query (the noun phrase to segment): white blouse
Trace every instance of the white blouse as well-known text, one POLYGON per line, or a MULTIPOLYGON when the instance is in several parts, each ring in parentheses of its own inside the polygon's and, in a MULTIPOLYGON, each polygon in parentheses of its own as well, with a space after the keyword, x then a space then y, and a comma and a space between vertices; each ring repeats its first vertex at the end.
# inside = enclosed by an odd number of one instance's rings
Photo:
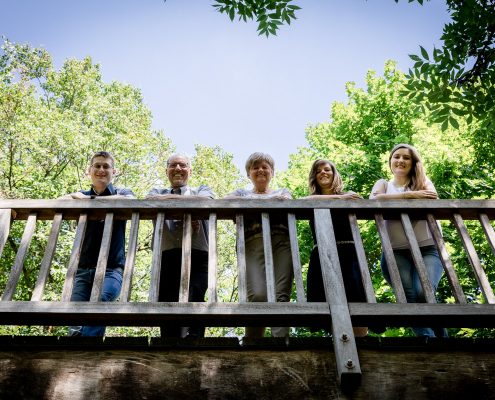
MULTIPOLYGON (((406 237, 401 220, 387 220, 385 221, 393 250, 409 249, 409 243, 406 237)), ((434 242, 426 220, 417 220, 415 221, 411 221, 418 244, 420 247, 434 245, 434 242)), ((390 180, 387 184, 386 194, 392 194, 401 193, 410 189, 397 188, 390 180)))

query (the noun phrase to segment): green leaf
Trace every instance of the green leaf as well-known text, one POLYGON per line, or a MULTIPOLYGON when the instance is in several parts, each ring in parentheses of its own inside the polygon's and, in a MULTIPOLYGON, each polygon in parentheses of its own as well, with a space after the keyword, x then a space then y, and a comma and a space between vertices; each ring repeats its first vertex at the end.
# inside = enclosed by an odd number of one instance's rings
POLYGON ((429 61, 429 58, 428 53, 421 45, 420 47, 421 53, 424 59, 429 61))

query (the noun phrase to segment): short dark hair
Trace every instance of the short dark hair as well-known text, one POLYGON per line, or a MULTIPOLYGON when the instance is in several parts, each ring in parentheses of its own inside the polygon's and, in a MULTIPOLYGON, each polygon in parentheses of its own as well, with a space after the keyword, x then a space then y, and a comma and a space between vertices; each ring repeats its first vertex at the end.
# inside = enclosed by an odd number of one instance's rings
POLYGON ((95 152, 91 158, 90 163, 90 165, 92 165, 95 158, 99 157, 111 159, 112 163, 112 167, 116 166, 115 165, 115 160, 113 156, 109 152, 105 151, 97 151, 99 152, 95 152))

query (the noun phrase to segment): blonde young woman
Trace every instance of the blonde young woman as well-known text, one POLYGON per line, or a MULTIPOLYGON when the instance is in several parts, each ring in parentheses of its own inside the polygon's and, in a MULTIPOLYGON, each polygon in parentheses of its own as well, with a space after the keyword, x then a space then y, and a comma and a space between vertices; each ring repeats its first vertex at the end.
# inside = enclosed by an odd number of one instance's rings
MULTIPOLYGON (((247 296, 249 302, 267 302, 267 290, 261 218, 261 214, 249 216, 244 218, 245 228, 245 233, 247 296)), ((293 267, 287 221, 287 217, 270 216, 272 250, 275 276, 276 302, 289 302, 293 277, 293 267)), ((264 199, 291 199, 292 197, 289 191, 285 188, 275 189, 270 188, 270 183, 274 173, 274 160, 268 153, 256 152, 249 156, 245 165, 247 175, 253 185, 253 189, 237 189, 225 198, 264 199)), ((246 337, 264 337, 265 327, 246 327, 246 337)), ((287 337, 289 333, 289 327, 271 327, 271 333, 272 337, 287 337)))
MULTIPOLYGON (((362 282, 355 248, 349 221, 346 215, 331 214, 337 246, 339 259, 346 293, 347 301, 352 302, 367 302, 362 282)), ((310 195, 306 198, 320 200, 351 199, 358 199, 362 198, 359 194, 352 192, 344 192, 343 183, 340 175, 333 163, 324 159, 317 159, 313 164, 310 171, 308 180, 310 195)), ((326 301, 319 256, 313 219, 310 223, 315 245, 310 256, 307 279, 307 296, 309 302, 322 302, 326 301)), ((368 331, 367 327, 354 327, 354 336, 366 336, 368 331)))
MULTIPOLYGON (((438 197, 435 187, 425 174, 423 164, 418 151, 412 146, 408 144, 398 144, 391 151, 389 157, 389 165, 393 178, 389 181, 381 179, 375 183, 370 198, 383 200, 392 199, 437 199, 438 197)), ((386 222, 395 258, 407 300, 410 303, 425 302, 424 294, 401 222, 396 220, 386 222)), ((414 221, 413 227, 421 252, 430 282, 435 292, 442 275, 443 269, 441 261, 426 220, 414 221)), ((446 329, 441 328, 435 332, 432 328, 418 327, 412 327, 414 333, 418 336, 434 337, 447 335, 446 329)), ((382 253, 381 264, 382 271, 386 280, 391 283, 388 266, 382 253)))

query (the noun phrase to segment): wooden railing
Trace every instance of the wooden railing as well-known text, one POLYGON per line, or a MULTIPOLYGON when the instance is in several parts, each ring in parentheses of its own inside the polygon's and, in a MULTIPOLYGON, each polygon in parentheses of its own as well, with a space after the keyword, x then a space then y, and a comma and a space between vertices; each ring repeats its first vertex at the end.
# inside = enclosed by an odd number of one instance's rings
POLYGON ((400 201, 342 200, 327 202, 316 200, 192 200, 188 201, 96 200, 0 200, 0 253, 9 239, 10 209, 15 209, 18 220, 26 220, 22 238, 17 238, 18 248, 6 286, 0 289, 0 323, 4 325, 62 325, 99 324, 123 326, 158 326, 169 320, 184 326, 201 323, 207 326, 309 326, 328 323, 330 318, 339 379, 353 379, 360 376, 361 372, 352 326, 366 326, 373 323, 389 326, 488 327, 495 327, 495 299, 492 288, 463 220, 478 220, 484 230, 487 241, 495 254, 495 234, 490 221, 495 218, 495 201, 425 200, 400 201), (181 283, 179 303, 158 302, 161 254, 160 247, 163 223, 167 219, 183 219, 183 279, 181 283), (247 303, 244 229, 244 216, 261 212, 267 277, 268 303, 247 303), (295 280, 296 302, 276 303, 269 220, 272 215, 287 216, 295 280), (331 214, 346 214, 349 219, 367 299, 367 303, 347 303, 337 252, 331 214), (310 303, 306 301, 298 244, 296 221, 314 218, 325 287, 327 303, 310 303), (90 303, 69 302, 87 221, 94 218, 106 221, 90 303), (385 219, 397 219, 402 221, 425 293, 426 303, 407 304, 385 225, 385 219), (217 297, 218 236, 217 225, 218 220, 235 220, 237 236, 238 302, 220 302, 217 297), (362 242, 358 220, 375 221, 389 268, 397 303, 377 303, 369 270, 367 254, 362 242), (456 304, 437 304, 413 231, 411 220, 426 219, 433 234, 456 304), (112 224, 115 219, 130 220, 130 233, 127 238, 127 255, 121 294, 119 302, 105 303, 99 301, 111 238, 112 224), (187 303, 190 266, 192 219, 209 219, 209 273, 207 303, 187 303), (485 301, 484 305, 468 303, 438 227, 436 220, 450 220, 456 228, 485 301), (65 220, 77 221, 77 227, 64 285, 58 301, 42 301, 62 225, 65 220), (155 224, 148 301, 131 302, 132 279, 137 255, 139 226, 141 220, 153 220, 155 224), (30 301, 15 300, 16 289, 39 221, 51 221, 51 229, 30 301))

